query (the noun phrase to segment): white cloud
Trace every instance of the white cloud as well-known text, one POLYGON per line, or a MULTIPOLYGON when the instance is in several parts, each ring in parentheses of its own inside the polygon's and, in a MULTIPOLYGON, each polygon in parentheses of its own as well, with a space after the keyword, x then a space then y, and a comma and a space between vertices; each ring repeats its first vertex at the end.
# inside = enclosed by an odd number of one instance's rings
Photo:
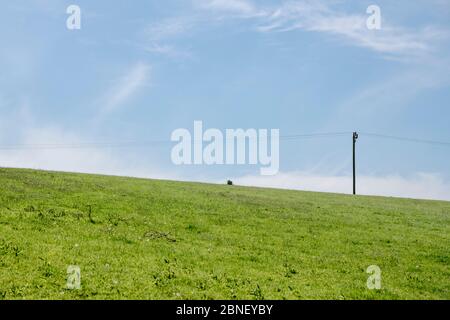
POLYGON ((259 27, 260 32, 274 32, 272 31, 284 32, 299 29, 308 31, 321 32, 341 37, 349 43, 355 45, 369 48, 378 52, 392 54, 415 55, 420 53, 427 52, 432 49, 432 44, 446 36, 449 32, 430 27, 428 27, 418 30, 409 30, 391 25, 382 17, 382 26, 380 30, 369 30, 366 26, 366 21, 368 17, 363 11, 361 14, 354 14, 340 13, 321 2, 314 3, 305 1, 297 1, 295 2, 289 2, 274 10, 273 14, 265 22, 266 24, 259 27))
MULTIPOLYGON (((117 149, 75 147, 84 145, 87 139, 67 130, 65 130, 57 126, 32 126, 28 121, 27 125, 18 130, 16 133, 20 140, 15 142, 16 149, 5 149, 5 145, 1 145, 2 149, 0 153, 0 167, 26 168, 61 171, 89 173, 164 179, 176 179, 176 176, 168 172, 164 172, 159 168, 152 168, 146 163, 142 163, 137 159, 122 152, 116 153, 117 149), (67 146, 74 146, 70 148, 67 146)), ((4 126, 0 128, 0 134, 5 128, 4 126)))
POLYGON ((173 17, 157 22, 153 22, 146 26, 142 36, 144 38, 142 47, 146 51, 151 53, 163 55, 172 58, 184 58, 191 57, 191 53, 185 49, 181 49, 174 45, 167 42, 173 40, 180 36, 188 34, 198 22, 194 17, 173 17))
POLYGON ((185 50, 181 50, 174 46, 173 45, 161 44, 157 42, 152 42, 147 45, 144 46, 144 50, 150 53, 153 53, 162 55, 173 58, 190 58, 192 55, 189 51, 185 50))
POLYGON ((212 10, 218 12, 222 12, 234 14, 238 14, 246 17, 250 17, 260 15, 260 14, 256 8, 251 2, 244 0, 202 0, 197 2, 197 4, 200 8, 212 10))
POLYGON ((372 127, 374 123, 374 119, 381 117, 385 120, 382 115, 389 113, 392 119, 398 116, 400 112, 409 110, 415 99, 430 90, 438 89, 450 86, 450 62, 444 61, 435 61, 436 65, 429 63, 418 66, 408 68, 408 70, 397 73, 385 80, 371 83, 350 93, 348 97, 337 103, 334 111, 328 119, 327 125, 334 125, 337 123, 346 123, 348 119, 348 115, 352 113, 352 120, 361 126, 368 125, 372 127))
POLYGON ((386 23, 381 30, 368 30, 365 26, 365 16, 349 15, 351 16, 321 16, 314 20, 309 21, 305 28, 310 31, 326 32, 332 34, 344 37, 349 42, 359 46, 368 48, 378 52, 392 54, 398 54, 410 56, 415 56, 430 52, 433 48, 432 43, 445 36, 444 32, 429 27, 416 31, 409 31, 401 28, 390 26, 386 23))
POLYGON ((322 33, 341 38, 345 43, 367 48, 385 54, 409 56, 419 56, 433 50, 435 44, 449 35, 448 30, 442 30, 428 26, 417 30, 410 30, 392 25, 382 16, 382 30, 369 30, 366 26, 366 21, 369 16, 365 11, 358 14, 350 14, 337 11, 324 1, 289 1, 274 7, 257 6, 248 1, 242 0, 212 0, 208 1, 201 1, 197 7, 219 12, 223 15, 229 14, 234 17, 238 13, 238 17, 255 19, 256 30, 266 33, 281 32, 287 32, 297 30, 322 33))
POLYGON ((147 38, 151 40, 164 40, 168 38, 172 38, 186 33, 192 28, 194 23, 192 20, 185 18, 170 18, 157 22, 151 23, 146 26, 144 33, 147 38))
POLYGON ((115 146, 124 145, 117 142, 113 143, 104 142, 100 143, 87 135, 79 127, 76 132, 68 129, 58 124, 45 123, 35 118, 27 98, 23 97, 23 102, 14 104, 14 108, 0 119, 0 167, 25 168, 112 175, 177 180, 177 176, 171 172, 164 171, 157 163, 149 163, 147 158, 143 156, 141 150, 107 147, 111 145, 115 146))
MULTIPOLYGON (((445 200, 450 200, 450 183, 443 180, 438 174, 418 173, 407 177, 398 175, 374 176, 367 175, 358 176, 357 183, 357 194, 370 195, 389 196, 411 198, 445 200)), ((348 176, 332 176, 308 173, 309 172, 295 171, 293 172, 281 172, 275 176, 247 176, 232 178, 233 182, 238 185, 266 187, 299 190, 303 190, 323 192, 344 193, 352 193, 352 177, 348 176)))
POLYGON ((143 87, 148 85, 150 71, 151 69, 149 65, 140 62, 134 65, 128 70, 126 74, 122 76, 112 88, 110 88, 106 95, 100 102, 102 104, 101 111, 107 113, 115 110, 122 106, 140 90, 143 87))

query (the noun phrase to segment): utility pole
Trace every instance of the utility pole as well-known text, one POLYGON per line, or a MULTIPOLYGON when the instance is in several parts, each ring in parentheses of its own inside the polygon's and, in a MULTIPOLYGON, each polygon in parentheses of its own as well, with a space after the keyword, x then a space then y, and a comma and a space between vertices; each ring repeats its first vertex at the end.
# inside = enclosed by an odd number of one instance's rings
POLYGON ((358 134, 357 132, 353 132, 353 195, 356 195, 356 158, 355 153, 356 141, 358 138, 358 134))

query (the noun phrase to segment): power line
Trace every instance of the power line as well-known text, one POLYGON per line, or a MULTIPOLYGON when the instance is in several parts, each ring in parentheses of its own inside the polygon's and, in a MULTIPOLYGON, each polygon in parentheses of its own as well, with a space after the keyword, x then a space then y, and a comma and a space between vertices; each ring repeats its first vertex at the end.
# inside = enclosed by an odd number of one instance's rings
MULTIPOLYGON (((170 140, 154 140, 152 141, 132 141, 110 142, 92 142, 70 143, 52 143, 30 144, 14 144, 0 145, 0 150, 31 150, 38 149, 36 150, 45 149, 69 149, 110 148, 139 147, 174 143, 170 140)), ((329 132, 327 133, 314 133, 304 134, 286 135, 280 136, 280 140, 294 140, 304 138, 311 138, 335 136, 340 136, 348 134, 348 132, 329 132)))
POLYGON ((18 144, 0 145, 0 150, 21 150, 44 149, 84 149, 95 148, 93 149, 102 148, 112 148, 132 147, 149 146, 159 144, 164 144, 171 143, 171 141, 162 141, 138 141, 116 142, 86 142, 80 143, 58 144, 18 144))
MULTIPOLYGON (((147 147, 175 143, 170 140, 148 140, 146 141, 126 141, 104 142, 91 142, 69 143, 52 143, 30 144, 12 144, 0 145, 0 150, 32 150, 55 149, 88 149, 111 148, 147 147)), ((289 141, 304 139, 324 138, 346 136, 354 133, 349 131, 347 132, 333 132, 311 133, 284 135, 280 135, 280 140, 289 141)), ((446 146, 450 146, 450 142, 438 141, 396 136, 383 134, 363 132, 359 132, 360 135, 378 138, 387 139, 410 142, 446 146)), ((198 141, 194 141, 196 144, 198 141)))
POLYGON ((302 134, 286 135, 280 136, 280 140, 293 140, 307 138, 319 138, 324 137, 339 136, 343 136, 348 135, 353 133, 351 132, 328 132, 326 133, 318 133, 302 134))
POLYGON ((396 136, 383 134, 373 133, 359 132, 361 136, 362 135, 369 136, 378 138, 395 140, 402 141, 412 142, 417 143, 428 144, 437 145, 450 146, 450 142, 439 141, 433 140, 429 140, 413 138, 396 136))

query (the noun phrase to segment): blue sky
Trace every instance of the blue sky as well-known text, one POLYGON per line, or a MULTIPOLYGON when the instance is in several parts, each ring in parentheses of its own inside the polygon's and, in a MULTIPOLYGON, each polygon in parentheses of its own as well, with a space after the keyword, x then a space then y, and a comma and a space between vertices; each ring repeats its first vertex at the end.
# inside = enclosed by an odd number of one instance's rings
MULTIPOLYGON (((169 140, 171 132, 178 128, 192 129, 194 120, 202 120, 206 128, 278 128, 281 135, 308 133, 359 131, 450 142, 450 2, 443 0, 423 1, 282 1, 216 0, 152 1, 86 1, 27 0, 4 2, 0 11, 0 145, 29 145, 15 150, 0 150, 0 166, 23 167, 199 181, 222 182, 230 177, 239 184, 337 192, 351 192, 351 135, 280 142, 280 174, 272 177, 260 177, 258 166, 174 166, 170 158, 171 143, 152 144, 123 148, 40 148, 35 145, 48 144, 66 145, 88 142, 108 142, 169 140), (367 7, 373 4, 380 6, 382 21, 381 30, 367 30, 367 7), (66 9, 71 3, 81 7, 81 30, 68 30, 66 9)), ((374 138, 362 134, 358 142, 358 186, 361 193, 450 200, 450 147, 374 138)))

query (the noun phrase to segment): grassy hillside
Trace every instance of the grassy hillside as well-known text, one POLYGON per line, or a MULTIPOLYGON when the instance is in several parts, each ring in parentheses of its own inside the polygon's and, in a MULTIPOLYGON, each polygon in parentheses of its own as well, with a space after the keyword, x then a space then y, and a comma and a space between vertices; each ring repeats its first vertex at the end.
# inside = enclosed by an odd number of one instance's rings
POLYGON ((450 299, 450 202, 445 202, 341 195, 164 181, 0 168, 0 299, 73 299, 116 299, 120 298, 155 299, 319 299, 450 299), (65 286, 68 265, 78 265, 81 270, 82 289, 69 291, 65 286), (366 268, 376 264, 382 269, 382 290, 368 290, 366 268))

